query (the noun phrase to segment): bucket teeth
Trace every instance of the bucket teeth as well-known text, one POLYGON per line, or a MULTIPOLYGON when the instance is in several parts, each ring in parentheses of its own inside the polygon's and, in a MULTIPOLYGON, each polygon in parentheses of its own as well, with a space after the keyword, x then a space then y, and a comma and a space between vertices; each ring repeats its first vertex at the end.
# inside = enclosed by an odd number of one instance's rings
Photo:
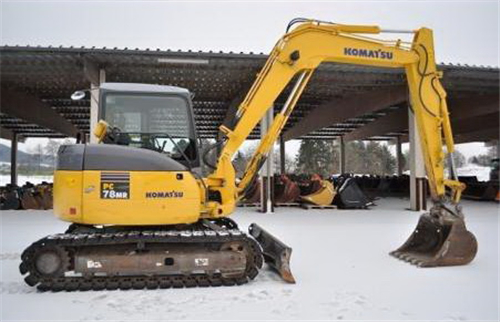
POLYGON ((414 256, 411 254, 394 251, 390 253, 390 255, 396 258, 409 263, 418 267, 422 267, 423 261, 422 263, 422 259, 419 258, 414 256))

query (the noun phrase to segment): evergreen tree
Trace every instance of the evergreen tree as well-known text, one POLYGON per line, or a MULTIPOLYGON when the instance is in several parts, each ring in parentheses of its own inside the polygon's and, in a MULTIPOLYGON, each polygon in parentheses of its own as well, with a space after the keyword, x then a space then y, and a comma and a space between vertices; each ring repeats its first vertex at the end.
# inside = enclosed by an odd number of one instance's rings
MULTIPOLYGON (((465 157, 460 151, 456 150, 453 153, 453 157, 454 163, 456 168, 459 168, 465 166, 466 162, 466 158, 465 157)), ((445 167, 448 168, 449 166, 449 161, 448 156, 445 160, 445 167)))
POLYGON ((405 150, 402 154, 403 164, 403 171, 408 171, 410 166, 409 159, 410 161, 410 154, 409 150, 405 150))
POLYGON ((337 171, 338 173, 338 149, 334 148, 334 143, 330 140, 318 140, 308 139, 306 140, 302 140, 296 160, 297 172, 300 173, 311 174, 316 173, 326 177, 337 171))
POLYGON ((390 151, 387 145, 374 141, 370 141, 366 143, 362 141, 353 141, 346 144, 346 171, 349 173, 378 175, 391 175, 395 173, 397 161, 395 156, 390 151))

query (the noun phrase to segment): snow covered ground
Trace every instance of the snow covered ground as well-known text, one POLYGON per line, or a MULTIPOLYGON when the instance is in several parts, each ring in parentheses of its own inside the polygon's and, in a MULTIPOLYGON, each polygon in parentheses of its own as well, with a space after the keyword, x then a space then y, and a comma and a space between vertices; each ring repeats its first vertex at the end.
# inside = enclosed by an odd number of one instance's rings
POLYGON ((404 210, 409 200, 391 198, 377 201, 378 206, 369 210, 304 210, 278 207, 276 214, 261 214, 250 208, 239 208, 234 217, 243 228, 252 222, 258 222, 293 247, 292 269, 298 283, 294 285, 286 284, 268 269, 264 269, 256 279, 248 284, 236 287, 174 289, 158 290, 42 293, 25 285, 18 271, 19 257, 23 249, 33 241, 48 234, 63 231, 67 225, 52 217, 50 211, 4 211, 0 213, 1 235, 0 261, 2 270, 0 286, 1 306, 1 320, 81 320, 196 320, 387 320, 498 320, 499 250, 499 222, 498 205, 494 203, 464 201, 463 205, 467 218, 468 228, 475 233, 479 243, 479 253, 470 265, 458 267, 418 268, 390 257, 387 253, 400 245, 405 240, 416 225, 419 214, 404 210))
MULTIPOLYGON (((38 184, 44 181, 49 182, 49 183, 53 182, 53 177, 52 175, 48 176, 33 176, 19 175, 18 178, 18 185, 21 186, 25 184, 26 182, 30 182, 33 184, 38 184)), ((0 186, 4 186, 10 183, 10 175, 0 175, 0 186)))

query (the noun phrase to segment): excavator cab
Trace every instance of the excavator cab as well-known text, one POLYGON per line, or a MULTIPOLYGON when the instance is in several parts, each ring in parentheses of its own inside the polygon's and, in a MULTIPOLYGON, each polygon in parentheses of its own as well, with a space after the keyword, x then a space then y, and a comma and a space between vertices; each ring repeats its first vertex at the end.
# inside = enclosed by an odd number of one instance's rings
POLYGON ((103 140, 104 143, 129 146, 147 149, 159 152, 190 168, 198 168, 200 164, 191 98, 191 94, 187 89, 171 86, 125 83, 103 83, 100 87, 100 94, 99 119, 104 121, 110 126, 111 130, 103 140))

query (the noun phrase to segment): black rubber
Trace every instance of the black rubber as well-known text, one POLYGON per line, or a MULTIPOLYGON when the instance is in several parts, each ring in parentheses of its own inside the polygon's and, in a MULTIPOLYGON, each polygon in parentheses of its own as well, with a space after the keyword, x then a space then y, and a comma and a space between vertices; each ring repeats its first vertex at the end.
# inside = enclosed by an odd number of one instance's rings
MULTIPOLYGON (((243 285, 256 277, 263 263, 263 258, 260 246, 253 238, 236 229, 221 228, 220 230, 213 230, 194 223, 193 230, 158 229, 118 231, 113 232, 96 230, 83 232, 77 229, 70 229, 68 233, 52 235, 41 239, 30 246, 22 253, 21 258, 20 271, 22 275, 28 274, 25 278, 26 283, 31 286, 35 286, 42 291, 63 291, 114 290, 171 288, 221 286, 243 285), (232 278, 224 277, 220 273, 208 275, 199 273, 190 275, 116 276, 65 276, 65 272, 72 272, 74 265, 74 254, 79 247, 94 246, 112 247, 117 245, 130 244, 144 244, 197 243, 201 245, 212 244, 221 244, 236 241, 247 244, 247 266, 243 276, 232 278), (38 254, 48 248, 56 247, 63 250, 68 257, 63 260, 69 261, 66 271, 61 273, 57 276, 44 276, 37 271, 34 262, 38 254)), ((234 226, 228 221, 225 226, 234 226)))

